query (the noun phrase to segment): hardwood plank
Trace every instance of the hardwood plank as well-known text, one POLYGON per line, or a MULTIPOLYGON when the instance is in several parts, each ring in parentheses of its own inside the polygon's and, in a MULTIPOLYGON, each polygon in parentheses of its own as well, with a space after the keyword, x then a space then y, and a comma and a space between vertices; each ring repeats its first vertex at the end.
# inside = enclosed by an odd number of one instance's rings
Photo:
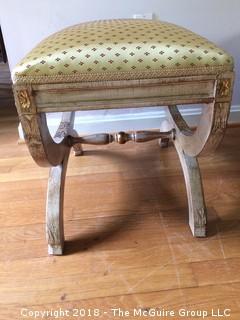
MULTIPOLYGON (((21 264, 16 267, 12 266, 11 270, 7 265, 7 270, 0 267, 2 276, 0 280, 1 287, 0 298, 1 304, 10 303, 33 304, 37 297, 38 303, 58 302, 60 298, 65 292, 67 288, 71 288, 71 291, 67 291, 69 298, 74 300, 132 293, 141 292, 155 291, 178 288, 179 286, 184 287, 191 287, 196 285, 190 266, 186 265, 179 265, 167 264, 160 266, 145 267, 134 269, 118 270, 110 272, 107 268, 103 273, 97 273, 87 272, 83 275, 77 264, 73 263, 75 271, 66 274, 64 269, 60 267, 60 273, 52 278, 49 272, 50 264, 46 261, 40 262, 39 259, 27 265, 23 262, 21 269, 21 264), (6 277, 8 281, 6 284, 6 277)), ((99 263, 94 262, 95 266, 99 263)), ((93 266, 93 259, 91 264, 93 266)))
POLYGON ((216 283, 221 284, 239 282, 240 278, 240 275, 238 271, 240 268, 240 258, 228 258, 230 259, 224 258, 226 259, 207 261, 203 261, 200 265, 196 262, 191 263, 192 269, 199 286, 205 285, 216 284, 216 283))
MULTIPOLYGON (((76 300, 69 300, 69 295, 65 293, 61 297, 59 302, 55 303, 39 304, 31 305, 31 310, 49 310, 70 309, 81 308, 92 309, 97 308, 101 310, 101 312, 107 311, 108 313, 104 315, 104 319, 112 319, 112 315, 109 309, 118 307, 125 310, 129 310, 133 312, 133 308, 141 308, 145 310, 152 308, 161 308, 167 310, 172 310, 177 314, 181 308, 189 310, 206 310, 210 313, 212 308, 217 310, 220 306, 220 309, 231 308, 231 315, 230 319, 238 319, 236 315, 239 315, 239 300, 238 291, 240 287, 239 282, 231 286, 227 285, 206 286, 199 288, 199 287, 180 289, 167 290, 156 292, 130 294, 123 296, 116 296, 90 299, 76 300), (229 296, 229 300, 225 299, 229 296)), ((10 319, 13 314, 16 319, 19 315, 21 308, 25 307, 29 308, 29 305, 13 304, 7 305, 5 310, 0 310, 0 315, 5 316, 5 319, 10 319)), ((180 319, 176 315, 173 319, 180 319)), ((189 317, 185 317, 185 319, 190 319, 189 317)), ((133 317, 139 319, 141 317, 133 317)), ((70 317, 72 320, 74 317, 70 317)))

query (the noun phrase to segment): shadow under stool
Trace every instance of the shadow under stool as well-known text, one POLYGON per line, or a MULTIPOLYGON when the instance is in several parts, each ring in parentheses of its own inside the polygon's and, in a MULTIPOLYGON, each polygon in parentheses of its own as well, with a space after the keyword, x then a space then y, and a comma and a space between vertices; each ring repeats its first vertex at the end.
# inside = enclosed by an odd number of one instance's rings
POLYGON ((128 141, 143 142, 159 138, 161 143, 166 146, 170 138, 175 145, 184 173, 188 199, 190 227, 194 236, 199 237, 206 236, 207 215, 200 172, 197 157, 204 153, 214 151, 223 138, 227 123, 231 103, 233 82, 233 59, 229 54, 206 39, 188 30, 170 23, 150 20, 121 19, 123 20, 107 20, 82 23, 65 29, 52 35, 41 42, 15 67, 12 73, 15 101, 27 144, 33 159, 41 166, 50 166, 50 171, 47 195, 47 218, 46 225, 49 254, 61 255, 63 253, 64 239, 63 207, 64 183, 70 148, 74 148, 76 155, 82 155, 82 144, 104 145, 113 142, 122 144, 128 141), (74 129, 75 112, 79 110, 95 110, 102 109, 147 107, 149 106, 165 106, 168 120, 164 121, 157 131, 120 132, 111 134, 103 133, 80 137, 74 129), (192 130, 184 120, 178 108, 181 104, 204 104, 200 121, 196 130, 192 130), (50 135, 46 120, 46 112, 63 112, 62 120, 54 138, 50 135))

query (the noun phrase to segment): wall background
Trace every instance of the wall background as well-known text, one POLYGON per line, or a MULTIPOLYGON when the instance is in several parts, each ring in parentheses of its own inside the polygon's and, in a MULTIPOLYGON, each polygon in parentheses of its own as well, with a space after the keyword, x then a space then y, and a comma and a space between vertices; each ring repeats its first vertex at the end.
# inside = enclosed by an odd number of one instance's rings
POLYGON ((138 13, 146 13, 153 12, 158 19, 175 23, 190 29, 195 32, 206 37, 225 49, 235 57, 236 71, 236 76, 233 105, 240 109, 240 21, 239 17, 240 11, 240 0, 180 0, 124 0, 120 1, 106 0, 92 0, 88 1, 84 0, 43 0, 39 1, 27 0, 0 0, 0 21, 5 41, 10 67, 10 69, 31 49, 41 40, 50 34, 70 25, 85 21, 97 19, 122 18, 132 18, 133 14, 138 13))

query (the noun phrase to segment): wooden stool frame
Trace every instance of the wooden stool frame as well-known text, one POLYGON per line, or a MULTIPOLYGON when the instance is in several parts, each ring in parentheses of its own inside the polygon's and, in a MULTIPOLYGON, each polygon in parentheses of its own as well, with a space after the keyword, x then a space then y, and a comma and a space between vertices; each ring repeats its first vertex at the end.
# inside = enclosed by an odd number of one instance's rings
POLYGON ((85 82, 58 84, 14 84, 15 101, 27 144, 33 159, 41 166, 50 166, 50 171, 47 195, 46 225, 49 254, 59 255, 63 254, 64 240, 63 206, 65 177, 70 149, 74 148, 76 155, 82 155, 82 144, 86 143, 93 144, 105 144, 115 141, 119 143, 124 143, 130 140, 141 142, 157 139, 162 139, 162 144, 167 145, 168 140, 172 139, 176 148, 183 170, 187 191, 189 211, 189 222, 193 235, 197 237, 206 237, 207 214, 200 172, 197 157, 202 154, 214 151, 221 141, 226 128, 231 102, 234 75, 232 71, 216 75, 202 75, 153 79, 110 81, 85 82), (98 134, 79 138, 74 128, 74 113, 78 110, 90 110, 120 108, 143 107, 147 106, 167 106, 168 121, 164 122, 160 132, 143 131, 134 133, 98 134), (181 116, 177 106, 184 104, 204 104, 202 115, 197 129, 192 131, 181 116), (47 127, 46 116, 47 112, 64 112, 61 123, 54 138, 52 138, 47 127))

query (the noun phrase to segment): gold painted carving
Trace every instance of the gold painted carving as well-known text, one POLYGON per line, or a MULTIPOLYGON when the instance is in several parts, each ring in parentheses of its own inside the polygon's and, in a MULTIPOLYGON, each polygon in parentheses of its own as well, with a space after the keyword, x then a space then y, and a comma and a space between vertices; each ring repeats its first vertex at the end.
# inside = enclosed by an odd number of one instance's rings
POLYGON ((215 134, 220 131, 221 132, 223 132, 225 129, 227 125, 228 116, 229 112, 229 104, 227 103, 221 103, 217 104, 215 116, 215 121, 212 129, 212 133, 215 134))
POLYGON ((21 90, 17 92, 17 94, 21 108, 24 111, 29 111, 31 106, 31 104, 28 92, 27 90, 21 90))
POLYGON ((230 95, 231 85, 231 79, 223 79, 219 81, 218 86, 217 95, 220 97, 228 97, 230 95))

